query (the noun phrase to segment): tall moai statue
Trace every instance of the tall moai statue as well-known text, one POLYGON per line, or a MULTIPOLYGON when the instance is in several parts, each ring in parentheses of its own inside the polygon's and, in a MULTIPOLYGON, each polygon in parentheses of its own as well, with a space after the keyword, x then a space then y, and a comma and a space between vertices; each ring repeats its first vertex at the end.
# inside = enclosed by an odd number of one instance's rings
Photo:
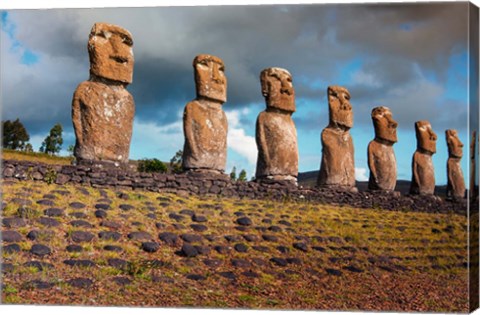
POLYGON ((397 178, 397 166, 393 146, 397 141, 397 122, 392 118, 392 114, 389 108, 381 106, 373 109, 371 114, 374 126, 375 134, 375 138, 368 144, 368 162, 370 173, 368 188, 371 190, 379 190, 392 191, 395 189, 397 178))
POLYGON ((222 109, 222 105, 226 100, 227 80, 224 71, 224 63, 220 58, 210 55, 202 54, 195 57, 193 62, 196 90, 196 99, 188 103, 184 110, 183 125, 185 140, 183 155, 183 170, 187 170, 203 171, 223 173, 226 165, 228 124, 226 115, 222 109))
POLYGON ((90 32, 88 44, 88 49, 90 61, 90 80, 80 83, 74 94, 72 104, 72 117, 76 140, 74 154, 79 164, 99 162, 118 166, 128 164, 135 106, 132 95, 126 90, 126 86, 132 82, 134 59, 132 48, 133 44, 132 35, 125 29, 118 26, 104 23, 95 23, 90 32))
POLYGON ((460 163, 461 159, 463 155, 463 144, 458 137, 457 131, 453 129, 450 129, 445 132, 448 151, 449 156, 447 162, 447 197, 454 199, 460 199, 464 198, 466 189, 465 184, 463 173, 460 163))
POLYGON ((353 126, 353 114, 352 107, 350 103, 350 94, 346 88, 338 86, 329 86, 327 91, 329 108, 329 124, 322 132, 321 136, 322 150, 322 157, 319 175, 317 183, 319 187, 327 187, 342 188, 356 192, 355 183, 354 152, 353 141, 349 131, 353 126))
POLYGON ((256 126, 256 142, 258 150, 258 154, 256 172, 256 181, 270 180, 275 181, 282 181, 286 180, 296 183, 298 174, 298 153, 297 134, 294 122, 291 117, 295 110, 295 93, 293 88, 291 75, 287 70, 273 67, 263 70, 260 75, 262 93, 266 101, 266 110, 260 113, 257 119, 256 126))
POLYGON ((434 168, 432 160, 432 155, 436 153, 436 143, 437 137, 428 121, 417 121, 415 124, 416 137, 417 141, 417 148, 412 160, 412 178, 410 190, 410 194, 432 195, 434 194, 435 186, 435 181, 434 168))

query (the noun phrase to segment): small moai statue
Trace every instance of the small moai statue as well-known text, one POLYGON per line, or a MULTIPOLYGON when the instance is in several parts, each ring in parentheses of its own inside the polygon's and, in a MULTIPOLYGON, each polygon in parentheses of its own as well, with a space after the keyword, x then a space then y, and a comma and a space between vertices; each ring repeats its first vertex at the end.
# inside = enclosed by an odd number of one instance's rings
POLYGON ((368 146, 368 162, 370 173, 368 188, 371 190, 377 190, 392 191, 395 189, 397 178, 397 171, 396 160, 393 148, 393 144, 397 142, 397 134, 396 130, 398 125, 396 121, 392 118, 392 114, 389 108, 383 106, 374 108, 371 114, 375 131, 375 139, 370 142, 368 146))
POLYGON ((73 95, 72 108, 72 118, 76 139, 74 154, 79 164, 97 163, 115 166, 127 165, 129 160, 129 154, 135 108, 133 96, 126 90, 126 86, 132 82, 134 59, 132 48, 133 44, 132 35, 125 29, 118 26, 104 23, 95 23, 90 32, 88 44, 88 49, 90 61, 90 80, 80 83, 73 95))
POLYGON ((321 132, 322 156, 320 170, 317 183, 319 187, 325 187, 340 188, 352 191, 357 191, 355 184, 354 151, 353 141, 349 131, 353 126, 353 114, 352 107, 350 103, 350 93, 346 88, 338 86, 329 86, 327 91, 329 108, 329 125, 321 132))
POLYGON ((262 94, 265 98, 266 102, 266 110, 260 113, 257 119, 256 126, 256 142, 258 150, 258 154, 256 172, 256 181, 290 181, 296 184, 298 173, 298 149, 296 128, 291 116, 295 111, 295 94, 292 82, 292 76, 287 70, 274 67, 263 70, 260 75, 262 94))
POLYGON ((417 141, 417 148, 412 160, 412 178, 410 190, 410 194, 433 195, 435 188, 435 181, 434 168, 432 160, 432 155, 436 153, 436 143, 437 137, 428 121, 417 121, 415 124, 416 137, 417 141))
POLYGON ((226 115, 222 109, 222 105, 226 100, 227 80, 224 71, 224 64, 222 60, 215 56, 202 54, 195 57, 193 61, 194 74, 196 87, 196 99, 188 103, 184 110, 183 121, 183 125, 185 140, 183 154, 183 169, 187 171, 204 171, 218 173, 223 173, 225 171, 227 151, 227 140, 228 124, 226 115))
POLYGON ((457 131, 453 129, 450 129, 445 132, 448 151, 449 156, 447 162, 447 198, 453 199, 455 200, 464 198, 466 189, 465 184, 463 173, 460 163, 461 159, 463 155, 463 144, 458 137, 457 131))

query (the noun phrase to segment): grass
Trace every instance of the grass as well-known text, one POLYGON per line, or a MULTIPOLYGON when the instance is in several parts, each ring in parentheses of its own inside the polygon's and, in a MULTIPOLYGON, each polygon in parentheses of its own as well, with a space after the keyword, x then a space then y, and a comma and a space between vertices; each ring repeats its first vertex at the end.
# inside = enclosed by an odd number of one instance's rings
POLYGON ((38 212, 26 218, 27 226, 14 229, 23 235, 20 253, 9 254, 3 253, 3 261, 14 266, 14 272, 4 274, 5 288, 2 293, 2 300, 9 303, 172 306, 274 308, 283 309, 341 309, 433 311, 444 310, 463 312, 467 311, 467 269, 459 265, 466 260, 467 247, 466 217, 453 214, 432 214, 332 206, 305 202, 214 198, 194 196, 180 197, 172 194, 121 190, 129 196, 127 200, 118 198, 119 191, 104 189, 112 203, 106 220, 119 222, 119 229, 100 226, 101 220, 94 216, 95 205, 102 196, 99 189, 88 187, 88 196, 80 193, 78 187, 71 185, 59 186, 30 181, 22 182, 3 182, 3 199, 7 203, 2 216, 16 216, 20 206, 8 201, 20 196, 33 202, 30 208, 38 212), (210 254, 187 258, 175 254, 183 245, 169 246, 157 239, 160 232, 197 234, 204 236, 201 245, 211 248, 210 254), (73 243, 69 235, 76 230, 84 230, 97 235, 101 231, 117 231, 123 236, 117 241, 101 240, 96 236, 90 243, 80 243, 84 250, 79 253, 68 253, 64 248, 73 243), (48 193, 56 195, 55 206, 64 210, 65 216, 57 218, 61 226, 48 228, 39 224, 38 217, 48 207, 35 203, 48 193), (185 220, 177 222, 167 215, 172 212, 178 213, 185 209, 193 210, 196 214, 206 216, 208 231, 197 233, 190 228, 191 218, 185 214, 185 220), (129 240, 127 236, 131 231, 147 231, 161 247, 156 253, 143 252, 140 246, 142 242, 129 240), (63 290, 23 290, 24 283, 39 278, 56 283, 63 290), (74 228, 70 224, 73 212, 83 212, 94 228, 74 228), (84 290, 67 285, 67 280, 86 276, 94 281, 94 288, 84 290), (248 245, 248 253, 229 252, 220 255, 212 248, 217 245, 233 247, 237 242, 248 245), (32 256, 28 251, 35 242, 51 247, 53 254, 42 258, 32 256), (62 263, 67 259, 90 259, 98 265, 92 268, 71 268, 62 263), (26 239, 26 234, 33 229, 54 231, 54 237, 41 239, 34 242, 26 239), (236 229, 236 211, 242 211, 254 222, 244 232, 236 229), (22 265, 31 260, 45 261, 54 265, 54 269, 47 269, 39 273, 22 265), (299 265, 275 266, 270 261, 271 257, 298 258, 303 262, 299 265), (107 264, 109 258, 119 258, 129 262, 127 270, 119 270, 107 264), (127 277, 132 283, 124 287, 111 280, 118 276, 127 277), (242 258, 250 264, 246 267, 234 267, 230 260, 242 258), (122 246, 123 252, 109 252, 102 250, 105 245, 122 246), (86 205, 86 209, 74 210, 68 205, 78 200, 86 205), (293 248, 295 242, 305 242, 308 247, 307 253, 293 248), (194 281, 186 278, 187 273, 203 275, 207 280, 194 281), (278 236, 278 242, 262 241, 262 233, 278 236), (216 267, 209 267, 202 262, 206 259, 217 259, 221 263, 216 267), (235 282, 220 276, 218 272, 233 272, 236 278, 235 282), (130 204, 135 208, 126 212, 119 209, 119 204, 130 204), (244 234, 254 235, 259 239, 250 243, 243 239, 244 234), (240 241, 228 243, 224 235, 239 236, 240 241), (327 274, 326 268, 340 271, 342 275, 337 277, 327 274), (242 274, 247 271, 258 273, 258 278, 250 278, 242 274), (345 268, 353 265, 363 271, 357 274, 345 268), (255 251, 253 246, 267 246, 268 252, 255 251), (284 246, 290 250, 287 254, 280 253, 276 246, 284 246), (52 192, 61 188, 70 194, 63 196, 52 192), (159 267, 149 264, 150 259, 164 262, 159 267), (282 227, 280 232, 269 231, 272 225, 282 227), (292 226, 281 225, 280 220, 287 220, 292 226), (154 223, 162 223, 166 227, 158 229, 154 223), (156 214, 156 219, 147 218, 148 213, 156 214), (164 276, 168 282, 153 280, 164 276), (216 236, 213 241, 208 241, 205 236, 216 236), (147 210, 148 206, 156 207, 155 211, 147 210), (324 251, 314 250, 313 247, 322 247, 324 251), (273 223, 264 223, 263 219, 270 219, 273 223), (140 226, 131 223, 139 222, 140 226))
POLYGON ((6 160, 17 160, 24 161, 26 160, 34 162, 39 162, 48 164, 61 165, 70 165, 73 160, 73 157, 69 157, 53 156, 48 154, 37 152, 26 152, 8 149, 2 149, 2 158, 6 160))

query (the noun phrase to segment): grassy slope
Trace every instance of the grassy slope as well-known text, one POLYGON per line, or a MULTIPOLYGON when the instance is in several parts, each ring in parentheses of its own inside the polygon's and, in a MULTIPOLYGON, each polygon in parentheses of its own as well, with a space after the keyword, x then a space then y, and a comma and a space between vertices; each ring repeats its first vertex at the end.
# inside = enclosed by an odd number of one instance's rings
POLYGON ((30 153, 19 151, 6 149, 2 149, 2 158, 8 160, 15 160, 26 161, 24 160, 39 162, 49 164, 66 165, 70 165, 73 158, 72 157, 68 157, 52 156, 44 153, 34 152, 28 152, 30 153))
POLYGON ((461 216, 367 210, 292 202, 278 203, 269 201, 222 199, 214 197, 182 197, 174 195, 145 192, 126 192, 128 200, 117 197, 119 192, 86 188, 88 195, 83 194, 80 187, 51 185, 31 182, 8 182, 3 185, 5 207, 3 217, 16 216, 23 200, 12 200, 18 198, 32 201, 26 227, 12 228, 22 234, 21 253, 3 253, 3 262, 14 266, 14 270, 4 274, 4 288, 2 295, 3 303, 180 306, 262 308, 305 309, 338 309, 445 311, 467 312, 467 270, 463 265, 467 255, 466 245, 467 241, 466 218, 461 216), (166 245, 158 239, 158 233, 166 231, 180 235, 185 233, 214 236, 213 242, 203 238, 199 244, 212 248, 218 245, 233 247, 236 243, 244 243, 249 248, 245 254, 234 250, 221 254, 212 249, 210 253, 192 258, 182 257, 175 253, 181 248, 183 241, 173 246, 166 245), (57 219, 61 224, 57 227, 43 227, 38 220, 50 206, 36 204, 46 194, 53 194, 55 207, 65 210, 65 214, 57 219), (173 212, 177 213, 187 208, 207 218, 207 232, 194 232, 190 226, 193 222, 187 214, 179 223, 168 216, 173 212), (160 246, 157 253, 146 253, 140 249, 141 241, 129 240, 127 236, 131 231, 147 231, 160 246), (73 243, 69 235, 76 230, 88 231, 96 235, 93 241, 79 244, 84 248, 82 253, 70 253, 65 250, 66 246, 73 243), (99 219, 94 216, 95 206, 102 197, 101 193, 106 194, 111 201, 107 219, 99 219), (79 228, 71 226, 72 212, 83 212, 93 228, 79 228), (69 267, 62 262, 67 259, 90 259, 98 265, 92 268, 69 267), (44 237, 34 243, 24 236, 33 229, 54 231, 53 238, 44 237), (254 222, 245 232, 236 230, 237 210, 242 212, 254 222), (40 259, 28 252, 33 244, 46 244, 53 253, 40 259), (280 267, 270 261, 271 257, 300 258, 303 264, 280 267), (86 277, 94 281, 89 289, 75 288, 67 282, 78 277, 86 277), (98 231, 118 231, 123 236, 117 241, 99 240, 98 231), (34 260, 52 263, 55 268, 41 271, 22 264, 34 260), (28 282, 36 279, 54 283, 50 290, 30 289, 28 282), (121 258, 131 263, 129 268, 120 270, 108 265, 109 258, 121 258), (122 246, 123 252, 118 253, 102 250, 106 244, 122 246), (121 223, 117 230, 100 226, 104 220, 121 223), (244 267, 233 267, 231 259, 245 259, 249 265, 244 267), (113 279, 118 276, 127 278, 132 282, 124 286, 116 284, 113 279), (305 253, 292 247, 295 242, 305 242, 308 249, 305 253), (69 204, 74 201, 84 203, 87 207, 75 211, 69 204), (206 280, 196 281, 186 278, 190 273, 204 276, 206 280), (237 235, 241 240, 230 243, 225 239, 224 235, 237 235), (211 267, 204 264, 205 259, 218 260, 219 266, 211 267), (231 280, 221 276, 219 272, 232 272, 237 280, 231 280), (262 234, 277 236, 277 241, 269 242, 262 239, 262 234), (246 234, 252 234, 257 239, 249 243, 241 237, 246 234), (120 204, 128 204, 136 208, 128 211, 120 210, 120 204), (341 272, 341 276, 329 275, 326 269, 334 269, 341 272), (266 246, 269 252, 255 251, 252 246, 266 246), (148 260, 159 260, 163 262, 161 266, 148 265, 148 260), (286 247, 289 252, 284 254, 277 250, 278 245, 286 247), (271 226, 280 227, 281 231, 273 232, 271 226), (346 267, 354 267, 362 272, 351 271, 346 267), (59 190, 69 191, 67 195, 60 195, 59 190), (257 277, 252 277, 244 271, 254 272, 257 277), (153 213, 157 218, 146 217, 153 213))

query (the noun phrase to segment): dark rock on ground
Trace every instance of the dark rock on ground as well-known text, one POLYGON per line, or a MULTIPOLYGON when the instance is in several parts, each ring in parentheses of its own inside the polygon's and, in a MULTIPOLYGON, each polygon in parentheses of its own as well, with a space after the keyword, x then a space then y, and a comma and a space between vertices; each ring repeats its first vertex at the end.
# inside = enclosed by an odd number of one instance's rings
POLYGON ((71 240, 77 243, 86 242, 90 242, 95 236, 95 235, 89 232, 81 231, 75 231, 71 232, 71 240))
POLYGON ((182 239, 182 240, 188 243, 190 243, 201 242, 203 238, 199 235, 193 234, 183 234, 180 236, 182 239))
POLYGON ((324 270, 328 273, 326 274, 337 276, 341 276, 343 273, 339 270, 330 268, 327 268, 324 270))
POLYGON ((88 222, 83 220, 73 220, 75 221, 71 221, 70 224, 71 225, 74 227, 80 227, 89 228, 93 228, 94 226, 88 222))
POLYGON ((244 253, 247 252, 248 248, 245 244, 241 243, 234 245, 234 249, 238 252, 244 253))
POLYGON ((94 212, 95 217, 98 218, 103 219, 107 217, 107 212, 103 210, 98 210, 94 212))
POLYGON ((91 279, 85 278, 75 278, 68 281, 66 282, 70 285, 76 288, 81 288, 86 289, 90 288, 93 284, 93 282, 91 279))
POLYGON ((26 221, 22 218, 13 217, 9 217, 7 218, 3 218, 2 221, 3 226, 7 227, 8 228, 15 228, 22 227, 26 226, 26 221))
POLYGON ((13 253, 20 252, 21 250, 20 246, 17 244, 10 244, 3 247, 3 252, 8 254, 13 253))
POLYGON ((193 274, 189 274, 185 276, 187 277, 186 278, 190 280, 199 281, 207 280, 206 279, 206 277, 202 276, 203 275, 193 274))
POLYGON ((51 249, 48 247, 44 245, 40 244, 35 244, 31 247, 30 251, 32 254, 42 257, 51 254, 51 249))
POLYGON ((179 239, 177 235, 173 233, 169 232, 164 232, 159 234, 159 239, 169 246, 174 246, 178 244, 179 243, 179 239))
POLYGON ((103 240, 110 240, 117 241, 121 238, 122 234, 118 232, 108 231, 103 231, 98 233, 99 238, 103 240))
POLYGON ((46 226, 47 227, 57 227, 61 225, 61 224, 58 220, 48 217, 42 217, 38 219, 38 222, 42 225, 46 226))
POLYGON ((117 276, 119 277, 113 277, 112 280, 114 282, 118 285, 127 285, 131 284, 132 281, 128 278, 127 277, 123 277, 117 276))
POLYGON ((111 245, 105 245, 103 249, 107 251, 122 252, 123 250, 123 248, 119 246, 111 245))
POLYGON ((236 279, 236 275, 232 272, 219 272, 218 274, 223 277, 231 280, 235 280, 236 279))
POLYGON ((79 245, 68 245, 66 248, 67 252, 81 252, 83 251, 83 247, 79 245))
POLYGON ((281 258, 277 257, 274 257, 270 259, 271 262, 278 266, 283 267, 287 266, 288 263, 286 259, 281 258))
POLYGON ((69 207, 75 209, 82 209, 86 207, 86 205, 80 202, 73 202, 69 204, 69 207))
POLYGON ((153 253, 159 250, 160 247, 158 243, 154 242, 143 242, 141 246, 142 250, 149 253, 153 253))
POLYGON ((241 217, 236 220, 237 224, 244 226, 251 226, 252 224, 252 222, 250 218, 246 217, 241 217))
POLYGON ((6 231, 1 231, 1 240, 3 240, 3 242, 9 243, 13 243, 20 242, 23 238, 23 236, 19 233, 15 231, 12 231, 8 230, 6 231))

